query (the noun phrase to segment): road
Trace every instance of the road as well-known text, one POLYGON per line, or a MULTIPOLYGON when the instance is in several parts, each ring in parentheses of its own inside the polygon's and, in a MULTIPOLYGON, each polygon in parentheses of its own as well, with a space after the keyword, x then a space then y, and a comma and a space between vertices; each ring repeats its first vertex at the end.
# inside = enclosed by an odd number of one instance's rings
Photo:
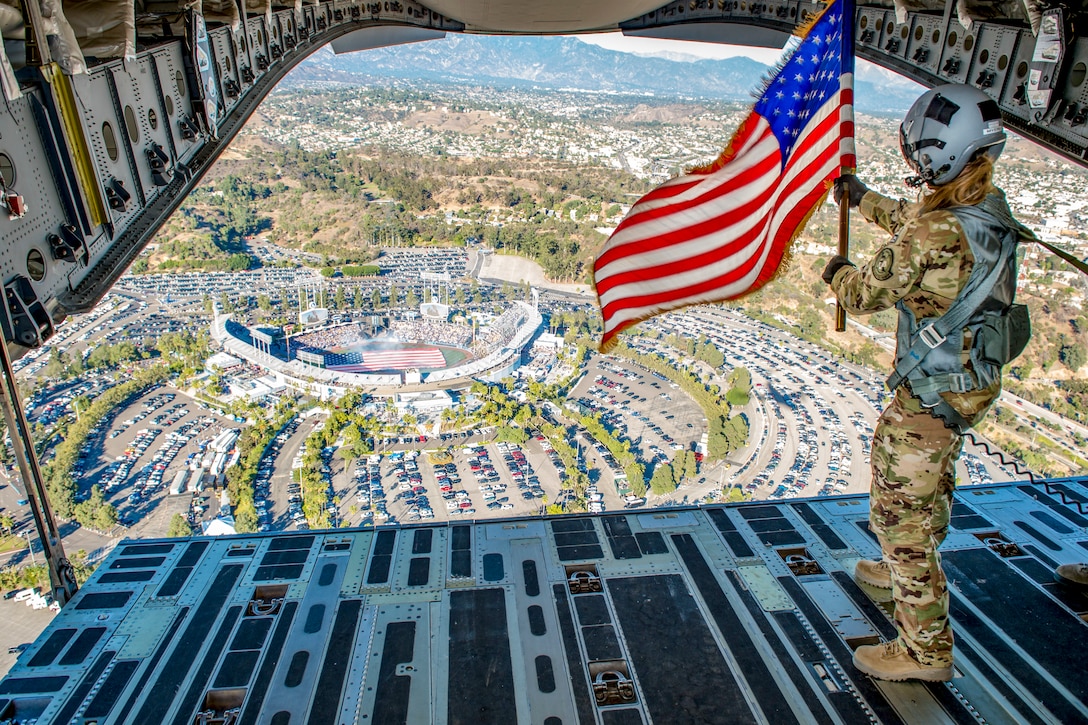
POLYGON ((302 419, 296 431, 288 437, 275 459, 270 485, 272 521, 270 528, 275 531, 293 529, 295 525, 288 515, 288 499, 290 495, 288 488, 293 482, 292 473, 294 459, 300 455, 306 438, 324 419, 322 415, 318 414, 302 419))

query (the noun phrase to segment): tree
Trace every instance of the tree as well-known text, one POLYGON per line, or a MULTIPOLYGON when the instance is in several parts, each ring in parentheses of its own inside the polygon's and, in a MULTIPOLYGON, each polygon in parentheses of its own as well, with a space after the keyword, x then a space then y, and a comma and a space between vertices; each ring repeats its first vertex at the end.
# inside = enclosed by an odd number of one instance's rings
POLYGON ((674 476, 672 466, 668 464, 662 464, 655 469, 650 482, 650 489, 654 494, 663 495, 669 493, 675 490, 677 486, 674 476))
POLYGON ((181 513, 175 513, 168 524, 167 537, 188 537, 192 535, 192 529, 186 518, 181 513))
POLYGON ((501 442, 503 441, 520 445, 524 445, 528 440, 528 435, 524 428, 520 428, 511 426, 500 426, 496 432, 496 440, 501 442))
POLYGON ((74 517, 82 525, 101 531, 108 531, 116 525, 118 519, 115 507, 106 501, 103 491, 98 485, 93 485, 88 499, 74 506, 74 517))
POLYGON ((42 371, 45 376, 59 379, 67 377, 68 359, 65 353, 56 349, 42 371))
POLYGON ((1018 380, 1024 381, 1030 378, 1032 372, 1033 366, 1030 361, 1024 360, 1022 362, 1010 368, 1012 373, 1018 380))
POLYGON ((693 452, 688 450, 681 451, 684 455, 684 459, 683 478, 694 478, 698 472, 698 462, 693 452))
POLYGON ((112 504, 105 503, 97 508, 94 514, 94 527, 101 531, 109 531, 118 523, 118 517, 116 509, 112 504))
POLYGON ((244 497, 238 502, 233 511, 235 530, 239 533, 252 533, 257 531, 258 521, 254 505, 251 497, 244 497))
POLYGON ((1088 360, 1088 352, 1083 344, 1075 342, 1068 342, 1061 347, 1059 351, 1059 358, 1068 369, 1073 372, 1077 372, 1088 360))
POLYGON ((627 477, 627 482, 633 493, 638 496, 644 496, 646 492, 645 470, 642 463, 636 461, 627 465, 624 470, 627 477))
POLYGON ((880 352, 879 348, 871 342, 867 341, 860 346, 855 355, 855 360, 860 364, 869 368, 875 368, 877 365, 877 357, 880 352))
POLYGON ((0 529, 4 530, 10 536, 14 527, 14 519, 9 515, 0 515, 0 529))

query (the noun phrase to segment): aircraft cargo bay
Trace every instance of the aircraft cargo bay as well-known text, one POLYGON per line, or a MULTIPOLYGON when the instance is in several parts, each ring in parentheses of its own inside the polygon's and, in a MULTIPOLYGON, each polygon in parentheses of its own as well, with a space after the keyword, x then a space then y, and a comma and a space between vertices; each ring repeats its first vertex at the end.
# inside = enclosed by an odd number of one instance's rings
POLYGON ((662 509, 637 512, 232 537, 128 541, 121 543, 0 684, 0 718, 16 722, 141 723, 586 723, 840 722, 1071 723, 1088 719, 1086 595, 1053 582, 1054 565, 1083 559, 1088 551, 1088 520, 1076 508, 1088 498, 1087 479, 1069 479, 1042 486, 1019 482, 959 488, 942 557, 950 582, 956 649, 955 676, 951 683, 884 683, 857 672, 850 661, 853 648, 895 635, 884 593, 855 583, 850 573, 857 560, 880 550, 868 529, 868 499, 858 496, 662 509))

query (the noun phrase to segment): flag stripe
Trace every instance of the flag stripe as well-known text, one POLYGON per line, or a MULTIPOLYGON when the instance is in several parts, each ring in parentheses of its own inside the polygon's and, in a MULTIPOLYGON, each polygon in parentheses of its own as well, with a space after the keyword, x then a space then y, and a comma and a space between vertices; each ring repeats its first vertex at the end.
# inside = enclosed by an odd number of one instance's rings
MULTIPOLYGON (((809 207, 802 206, 806 198, 814 193, 810 191, 795 201, 792 196, 787 198, 783 208, 788 215, 779 229, 780 234, 769 243, 765 236, 753 253, 741 259, 738 267, 718 276, 706 277, 682 287, 668 287, 655 293, 622 298, 623 305, 617 309, 627 310, 622 316, 610 306, 605 307, 605 314, 626 321, 636 321, 651 313, 664 301, 676 299, 677 303, 672 309, 691 304, 729 299, 757 288, 771 279, 776 271, 785 248, 781 243, 784 235, 787 240, 790 235, 789 222, 799 223, 809 207), (755 280, 748 279, 758 264, 760 270, 755 280), (776 249, 776 242, 780 246, 774 259, 770 257, 770 252, 776 249)), ((838 174, 837 157, 833 150, 823 158, 822 166, 827 170, 828 179, 838 174)))
MULTIPOLYGON (((728 259, 741 251, 765 222, 770 211, 768 204, 788 188, 793 169, 810 155, 807 151, 793 157, 783 177, 771 177, 754 202, 733 210, 722 216, 737 224, 739 228, 721 229, 731 235, 727 242, 721 237, 707 237, 695 240, 699 246, 678 247, 670 244, 658 245, 640 257, 626 257, 603 269, 598 275, 597 288, 603 304, 617 296, 611 293, 616 286, 636 281, 662 279, 667 275, 707 268, 710 264, 728 259), (750 216, 752 208, 767 207, 757 216, 750 216)), ((829 112, 823 119, 816 119, 815 134, 826 131, 827 121, 838 120, 829 112)), ((658 239, 665 238, 671 243, 673 239, 672 235, 663 235, 644 241, 647 246, 653 245, 658 239)), ((721 202, 727 208, 731 205, 727 198, 721 202)), ((686 230, 680 230, 676 236, 682 236, 686 230)), ((777 166, 778 159, 771 157, 777 166)), ((826 154, 828 149, 824 148, 821 153, 826 154)))
MULTIPOLYGON (((731 176, 713 173, 711 174, 694 174, 673 179, 671 186, 662 186, 648 193, 639 200, 617 230, 623 228, 630 222, 636 221, 641 212, 661 206, 689 200, 691 196, 703 193, 717 185, 731 180, 731 176), (658 193, 664 191, 671 192, 666 194, 658 193)), ((768 140, 770 130, 764 119, 754 112, 742 125, 742 136, 734 140, 735 155, 730 167, 738 174, 745 170, 748 164, 759 163, 766 155, 762 153, 750 157, 752 150, 768 140)))
POLYGON ((786 58, 718 161, 703 170, 672 179, 641 198, 609 239, 594 265, 595 282, 604 321, 603 348, 607 348, 621 330, 647 317, 691 304, 736 298, 755 291, 775 277, 792 242, 843 166, 856 162, 853 141, 852 49, 847 44, 854 16, 852 0, 834 0, 811 25, 794 51, 786 58))
MULTIPOLYGON (((746 193, 758 192, 757 197, 731 202, 726 198, 719 207, 705 208, 703 212, 712 213, 724 206, 724 212, 679 230, 654 235, 654 229, 639 230, 645 237, 626 245, 631 251, 603 268, 604 276, 598 278, 598 293, 603 296, 615 285, 625 283, 637 278, 650 279, 682 269, 696 269, 736 251, 732 243, 723 241, 723 236, 738 236, 755 225, 766 213, 765 207, 775 187, 770 183, 778 174, 777 167, 772 173, 765 174, 759 185, 751 184, 746 187, 746 193)), ((769 157, 770 162, 779 167, 776 157, 769 157)))
MULTIPOLYGON (((684 270, 698 269, 736 253, 740 249, 729 239, 742 236, 746 230, 766 219, 769 209, 762 209, 772 198, 775 188, 788 181, 788 174, 780 178, 775 175, 763 178, 759 186, 753 184, 749 190, 759 192, 759 196, 746 203, 733 197, 719 199, 717 205, 707 205, 706 209, 708 213, 724 207, 727 211, 719 217, 671 232, 658 232, 658 224, 646 231, 647 238, 622 247, 643 255, 636 257, 628 255, 610 265, 603 254, 598 264, 597 289, 602 301, 609 297, 608 292, 617 285, 641 279, 652 279, 684 270), (744 223, 744 228, 729 228, 733 223, 744 223), (720 236, 708 236, 714 232, 721 232, 720 236), (695 242, 684 247, 687 241, 695 242)), ((837 120, 831 107, 814 120, 817 125, 807 133, 824 134, 837 120)), ((807 149, 793 157, 794 164, 808 155, 807 149)), ((777 144, 770 161, 777 167, 777 144)))
MULTIPOLYGON (((788 183, 795 180, 791 176, 783 179, 786 184, 778 189, 779 212, 786 211, 791 212, 797 217, 803 217, 805 210, 797 210, 797 205, 804 200, 797 197, 795 185, 788 183)), ((764 245, 770 233, 767 227, 757 230, 757 232, 769 232, 760 235, 760 246, 750 252, 754 255, 761 254, 764 250, 764 245)), ((833 158, 834 153, 825 150, 820 166, 825 166, 829 172, 834 170, 833 158)), ((727 284, 735 281, 742 275, 735 273, 714 278, 720 283, 727 284)), ((779 219, 771 218, 770 230, 777 226, 788 237, 790 231, 789 227, 782 227, 779 219)), ((771 238, 772 242, 780 240, 781 236, 771 238)), ((806 170, 799 165, 795 165, 798 171, 806 170)), ((804 178, 796 180, 800 185, 804 182, 804 178)), ((751 241, 750 236, 744 241, 751 241)), ((788 217, 785 221, 789 221, 788 217)))
MULTIPOLYGON (((752 161, 748 167, 740 170, 736 175, 726 178, 711 177, 693 189, 698 195, 691 194, 685 200, 672 202, 669 206, 651 207, 640 203, 616 230, 615 234, 620 250, 624 250, 624 244, 629 237, 637 237, 640 233, 639 227, 665 219, 664 224, 657 224, 657 228, 668 228, 669 217, 694 210, 693 217, 698 218, 710 215, 705 210, 710 203, 724 201, 726 206, 730 206, 729 202, 733 195, 739 193, 744 194, 747 186, 771 174, 781 173, 780 150, 770 128, 766 126, 766 133, 743 159, 752 161), (731 198, 722 200, 727 196, 731 198)), ((656 231, 651 227, 649 233, 656 231)))
MULTIPOLYGON (((814 174, 822 183, 838 175, 838 140, 836 136, 827 137, 827 118, 837 121, 837 101, 808 127, 811 131, 798 145, 812 146, 791 159, 777 185, 764 189, 764 197, 774 195, 778 211, 768 222, 765 217, 750 219, 742 236, 728 242, 720 258, 730 265, 728 269, 701 267, 703 273, 694 277, 682 274, 676 279, 669 276, 667 261, 649 265, 652 276, 640 278, 653 280, 652 284, 642 284, 642 294, 622 289, 624 273, 610 274, 606 279, 597 281, 605 319, 613 319, 612 330, 607 332, 602 342, 606 345, 623 327, 662 310, 660 305, 668 303, 668 309, 732 298, 754 291, 773 278, 793 231, 808 213, 815 201, 826 193, 823 183, 813 186, 811 180, 814 174), (729 251, 744 250, 731 256, 729 251), (621 280, 608 286, 617 276, 621 280)), ((672 250, 674 262, 682 268, 687 257, 672 250)), ((639 269, 639 259, 624 259, 624 265, 639 269)))

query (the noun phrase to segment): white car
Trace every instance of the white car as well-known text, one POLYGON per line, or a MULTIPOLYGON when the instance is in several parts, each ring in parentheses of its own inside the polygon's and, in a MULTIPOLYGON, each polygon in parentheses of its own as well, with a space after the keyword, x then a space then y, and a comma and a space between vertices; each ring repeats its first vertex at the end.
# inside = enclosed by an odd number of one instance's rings
POLYGON ((34 596, 38 595, 37 589, 24 589, 16 594, 13 598, 15 602, 22 602, 27 600, 34 596))

